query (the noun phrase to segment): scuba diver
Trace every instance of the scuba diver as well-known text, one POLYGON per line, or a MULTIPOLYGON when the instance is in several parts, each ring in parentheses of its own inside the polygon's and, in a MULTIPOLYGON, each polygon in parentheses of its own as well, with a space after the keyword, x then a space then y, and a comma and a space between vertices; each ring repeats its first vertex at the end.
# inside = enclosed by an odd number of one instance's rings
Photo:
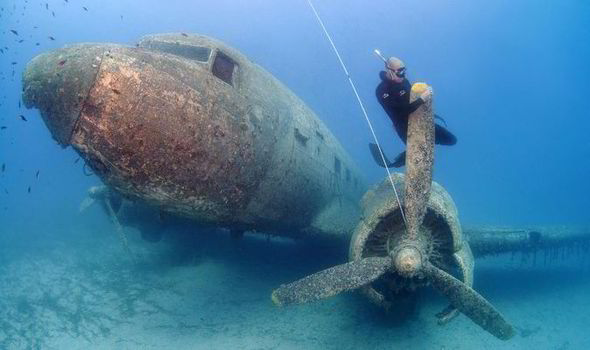
MULTIPOLYGON (((381 82, 376 89, 376 97, 393 123, 395 129, 399 137, 405 144, 407 139, 408 117, 413 112, 431 96, 430 88, 423 92, 419 98, 410 103, 410 95, 411 85, 406 77, 406 66, 399 58, 393 57, 386 59, 382 56, 378 50, 374 51, 385 63, 386 70, 380 72, 381 82)), ((376 162, 383 167, 401 167, 405 165, 406 151, 401 152, 391 163, 385 156, 385 163, 384 165, 377 144, 370 143, 369 147, 376 162)), ((435 144, 446 145, 453 145, 457 142, 457 138, 449 131, 439 124, 435 124, 435 144)), ((435 114, 434 117, 446 124, 442 118, 435 114)))

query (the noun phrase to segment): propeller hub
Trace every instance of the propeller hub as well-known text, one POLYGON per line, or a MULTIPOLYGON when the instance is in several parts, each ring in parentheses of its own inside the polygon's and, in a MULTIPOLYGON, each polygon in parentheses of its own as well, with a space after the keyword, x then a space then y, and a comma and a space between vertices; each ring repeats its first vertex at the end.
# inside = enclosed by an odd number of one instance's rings
POLYGON ((407 246, 402 248, 395 254, 394 261, 395 268, 400 275, 410 278, 416 275, 422 268, 422 255, 418 248, 411 246, 407 246))

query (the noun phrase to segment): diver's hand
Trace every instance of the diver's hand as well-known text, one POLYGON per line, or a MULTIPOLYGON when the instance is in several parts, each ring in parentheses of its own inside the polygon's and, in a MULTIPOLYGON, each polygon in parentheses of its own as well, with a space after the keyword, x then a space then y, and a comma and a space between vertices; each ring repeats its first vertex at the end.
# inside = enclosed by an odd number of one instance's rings
POLYGON ((427 88, 424 92, 421 93, 420 98, 425 102, 426 102, 431 98, 432 94, 432 90, 431 88, 427 88))

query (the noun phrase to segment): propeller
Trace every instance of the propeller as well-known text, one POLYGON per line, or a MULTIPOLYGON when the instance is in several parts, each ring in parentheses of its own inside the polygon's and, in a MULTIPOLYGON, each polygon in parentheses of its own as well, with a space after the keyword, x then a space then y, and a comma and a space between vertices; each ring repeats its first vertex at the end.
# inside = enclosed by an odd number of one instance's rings
MULTIPOLYGON (((272 299, 275 304, 282 306, 292 304, 309 302, 329 297, 348 290, 359 288, 376 280, 387 272, 395 272, 395 261, 390 257, 369 257, 361 260, 335 266, 316 273, 294 282, 281 286, 272 293, 272 299)), ((427 262, 420 271, 433 287, 450 300, 451 304, 488 332, 502 340, 510 339, 514 335, 514 331, 501 314, 483 297, 474 290, 444 271, 427 262)))
MULTIPOLYGON (((359 288, 373 282, 388 272, 397 274, 407 278, 423 277, 437 290, 449 299, 452 305, 485 330, 502 340, 506 340, 514 336, 514 331, 504 318, 485 298, 456 278, 431 263, 427 254, 427 238, 419 230, 425 216, 432 178, 434 138, 434 125, 431 104, 427 103, 409 117, 407 145, 405 191, 406 231, 395 247, 391 247, 386 256, 365 258, 332 267, 291 283, 281 286, 272 293, 272 301, 279 306, 313 301, 329 297, 345 291, 359 288)), ((412 88, 412 94, 419 94, 429 87, 425 84, 415 84, 412 88)))

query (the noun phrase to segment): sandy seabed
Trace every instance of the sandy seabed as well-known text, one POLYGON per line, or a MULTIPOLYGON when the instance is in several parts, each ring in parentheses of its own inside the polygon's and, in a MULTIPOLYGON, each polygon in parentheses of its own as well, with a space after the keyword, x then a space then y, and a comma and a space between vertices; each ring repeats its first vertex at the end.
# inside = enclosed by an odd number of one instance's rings
POLYGON ((279 240, 248 236, 237 242, 222 234, 180 235, 156 244, 141 241, 136 234, 130 234, 131 258, 123 249, 113 232, 99 232, 53 234, 64 239, 37 238, 24 240, 22 235, 0 231, 0 349, 510 349, 586 349, 590 347, 590 292, 587 261, 578 257, 545 264, 537 261, 536 265, 507 257, 476 261, 476 289, 495 305, 517 329, 517 335, 509 341, 497 340, 461 315, 445 326, 437 325, 434 315, 447 305, 445 300, 429 289, 420 293, 418 307, 413 316, 399 325, 356 293, 349 293, 311 304, 281 308, 272 306, 270 292, 279 285, 340 262, 344 254, 327 249, 279 240))

